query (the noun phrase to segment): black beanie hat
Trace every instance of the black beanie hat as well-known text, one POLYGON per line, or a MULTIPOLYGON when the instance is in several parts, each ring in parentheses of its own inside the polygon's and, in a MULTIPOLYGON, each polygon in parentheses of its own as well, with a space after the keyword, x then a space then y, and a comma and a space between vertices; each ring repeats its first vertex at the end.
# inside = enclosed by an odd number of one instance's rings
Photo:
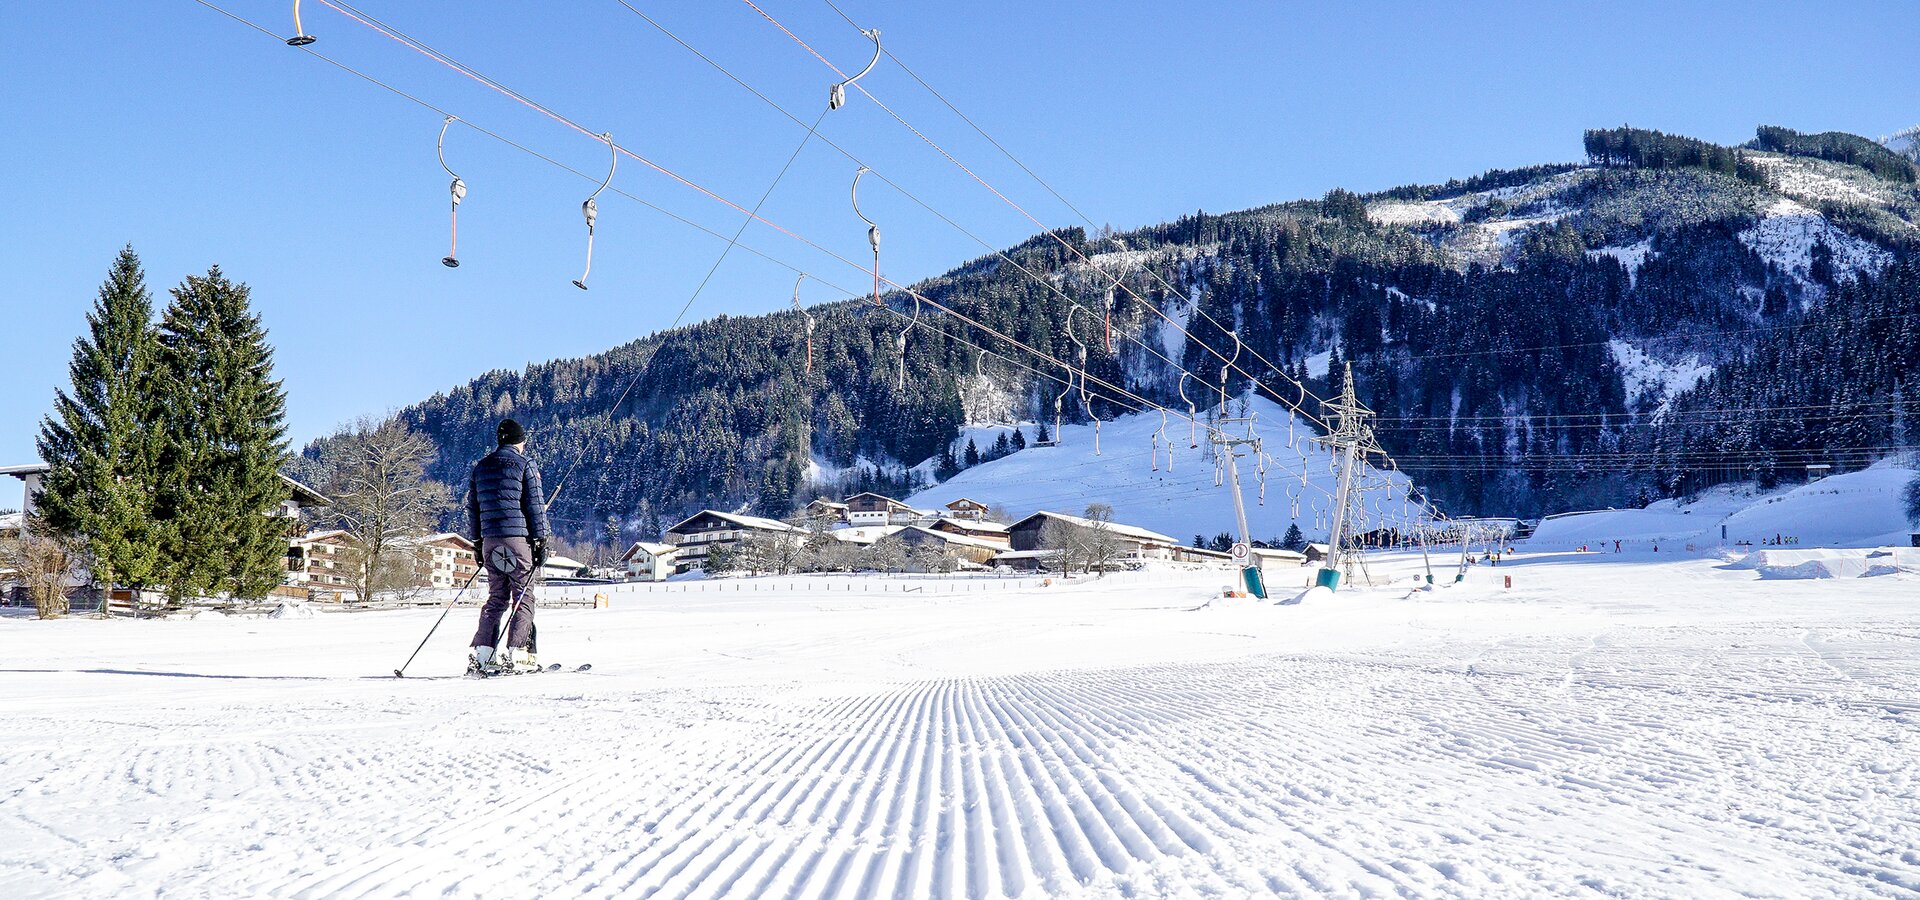
POLYGON ((516 445, 525 441, 525 432, 521 425, 515 420, 508 418, 501 421, 497 428, 497 440, 500 445, 516 445))

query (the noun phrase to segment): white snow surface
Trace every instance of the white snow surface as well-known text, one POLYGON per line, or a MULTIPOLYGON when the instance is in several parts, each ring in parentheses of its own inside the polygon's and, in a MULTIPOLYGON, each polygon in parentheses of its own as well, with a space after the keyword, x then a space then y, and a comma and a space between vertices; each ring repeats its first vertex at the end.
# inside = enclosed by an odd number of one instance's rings
POLYGON ((1585 252, 1589 258, 1597 259, 1602 256, 1608 256, 1620 261, 1625 268, 1630 283, 1637 279, 1638 270, 1650 255, 1654 255, 1652 249, 1653 238, 1649 237, 1628 245, 1609 246, 1585 252))
POLYGON ((1621 372, 1626 395, 1629 401, 1644 400, 1662 407, 1676 395, 1697 385, 1712 373, 1714 366, 1700 362, 1698 355, 1689 353, 1685 358, 1672 361, 1661 360, 1624 341, 1616 339, 1609 342, 1609 348, 1621 372))
POLYGON ((1813 246, 1823 240, 1832 251, 1836 276, 1848 278, 1861 271, 1876 270, 1891 261, 1891 253, 1840 230, 1815 210, 1793 200, 1780 198, 1761 211, 1762 218, 1754 225, 1740 232, 1739 239, 1767 260, 1804 280, 1809 279, 1813 246))
MULTIPOLYGON (((1126 415, 1100 426, 1100 454, 1094 454, 1094 426, 1065 424, 1060 447, 1033 447, 963 471, 947 481, 904 499, 915 508, 934 509, 965 496, 1022 516, 1042 509, 1078 515, 1092 502, 1111 504, 1116 523, 1142 527, 1187 541, 1197 534, 1237 533, 1230 492, 1216 485, 1204 409, 1198 427, 1190 430, 1183 416, 1166 416, 1166 438, 1154 453, 1155 436, 1163 426, 1159 413, 1126 415)), ((1264 504, 1260 499, 1258 467, 1252 458, 1243 458, 1240 471, 1250 530, 1255 541, 1281 537, 1293 521, 1291 497, 1298 496, 1300 528, 1310 537, 1327 531, 1315 522, 1330 509, 1334 483, 1328 451, 1309 440, 1321 433, 1296 420, 1289 450, 1288 412, 1264 398, 1254 398, 1252 406, 1268 456, 1264 504), (1300 485, 1303 464, 1309 484, 1300 485)), ((1400 519, 1406 477, 1394 473, 1391 500, 1383 488, 1365 494, 1371 515, 1400 519)), ((1028 428, 1030 442, 1038 431, 1028 428)))
POLYGON ((1783 537, 1798 539, 1799 546, 1856 548, 1907 545, 1912 531, 1903 508, 1902 493, 1915 471, 1898 465, 1883 465, 1765 493, 1722 486, 1689 503, 1663 499, 1642 509, 1603 510, 1544 519, 1527 543, 1528 547, 1562 549, 1583 545, 1611 549, 1612 541, 1622 541, 1624 550, 1646 550, 1657 544, 1669 553, 1690 542, 1700 546, 1721 544, 1720 527, 1726 525, 1726 544, 1736 546, 1745 541, 1758 548, 1783 537))
MULTIPOLYGON (((471 682, 458 678, 474 611, 464 606, 438 631, 405 681, 388 676, 435 619, 436 610, 323 614, 314 619, 0 620, 7 661, 0 675, 0 764, 8 775, 0 816, 0 894, 9 897, 1239 897, 1290 894, 1353 896, 1910 896, 1920 888, 1920 660, 1915 577, 1772 581, 1709 558, 1522 553, 1432 591, 1410 591, 1419 554, 1372 558, 1368 570, 1393 587, 1347 589, 1294 607, 1239 601, 1210 606, 1227 573, 1142 573, 1039 587, 1034 580, 736 579, 612 589, 612 608, 540 611, 543 660, 595 663, 594 671, 471 682)), ((1274 577, 1277 597, 1305 585, 1302 579, 1274 577)))

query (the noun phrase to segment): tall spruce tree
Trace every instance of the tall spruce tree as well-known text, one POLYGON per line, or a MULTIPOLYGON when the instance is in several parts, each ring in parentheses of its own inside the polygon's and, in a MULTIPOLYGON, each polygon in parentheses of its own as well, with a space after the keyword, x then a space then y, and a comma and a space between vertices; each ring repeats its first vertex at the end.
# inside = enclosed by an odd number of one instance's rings
POLYGON ((277 474, 287 455, 284 420, 285 398, 280 382, 273 378, 272 353, 259 317, 251 312, 248 286, 231 282, 216 265, 204 276, 190 276, 174 289, 160 326, 161 372, 171 399, 159 505, 166 521, 170 595, 175 601, 193 592, 225 592, 237 598, 261 598, 280 582, 287 538, 285 521, 265 515, 286 498, 288 489, 277 474))
POLYGON ((37 447, 41 456, 50 466, 37 507, 50 527, 79 539, 89 557, 93 578, 109 591, 116 582, 137 589, 153 585, 159 548, 154 520, 155 471, 163 438, 155 379, 158 354, 151 299, 138 258, 129 245, 119 252, 88 316, 88 333, 75 341, 70 368, 72 392, 57 391, 54 413, 43 421, 37 447))

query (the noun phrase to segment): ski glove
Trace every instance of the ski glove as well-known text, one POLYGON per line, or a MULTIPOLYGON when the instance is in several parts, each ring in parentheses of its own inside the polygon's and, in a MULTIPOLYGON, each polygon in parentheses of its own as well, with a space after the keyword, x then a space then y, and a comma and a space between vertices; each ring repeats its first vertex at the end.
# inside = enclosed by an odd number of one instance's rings
POLYGON ((548 557, 547 551, 546 540, 541 538, 531 540, 530 545, 533 556, 533 564, 535 568, 542 566, 548 557))

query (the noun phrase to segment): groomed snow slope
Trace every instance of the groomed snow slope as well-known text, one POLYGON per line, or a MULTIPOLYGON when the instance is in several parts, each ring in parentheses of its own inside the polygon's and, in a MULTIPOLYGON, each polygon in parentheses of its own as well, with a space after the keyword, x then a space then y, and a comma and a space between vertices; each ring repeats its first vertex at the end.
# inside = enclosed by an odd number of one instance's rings
POLYGON ((1200 607, 1223 577, 1138 575, 1043 589, 905 594, 940 582, 819 579, 693 585, 693 593, 617 594, 614 609, 542 612, 548 658, 596 662, 595 672, 473 682, 456 678, 472 610, 463 608, 424 653, 417 680, 387 678, 435 612, 328 614, 304 620, 58 621, 2 619, 0 863, 0 897, 1238 897, 1292 892, 1352 896, 1909 896, 1920 889, 1920 658, 1913 577, 1771 582, 1713 561, 1521 556, 1458 585, 1406 600, 1414 559, 1376 560, 1371 569, 1400 588, 1346 592, 1321 605, 1200 607))
MULTIPOLYGON (((1163 426, 1159 414, 1131 414, 1101 425, 1099 455, 1094 454, 1094 427, 1090 425, 1064 425, 1060 447, 1033 447, 966 470, 946 482, 906 498, 915 508, 937 508, 962 496, 1003 507, 1018 517, 1042 509, 1078 514, 1094 501, 1111 504, 1117 522, 1139 526, 1188 542, 1195 534, 1236 533, 1231 496, 1224 486, 1215 486, 1203 409, 1200 426, 1193 434, 1201 446, 1190 448, 1190 428, 1179 418, 1167 416, 1165 428, 1172 445, 1172 471, 1168 471, 1166 442, 1160 442, 1159 471, 1153 470, 1155 436, 1163 426)), ((1251 402, 1267 454, 1279 462, 1267 463, 1265 503, 1260 503, 1258 470, 1252 458, 1241 461, 1241 474, 1250 529, 1256 541, 1281 537, 1293 520, 1291 496, 1298 495, 1300 527, 1311 539, 1327 530, 1315 523, 1330 507, 1334 483, 1328 451, 1309 440, 1321 433, 1296 422, 1289 450, 1288 413, 1276 404, 1257 398, 1251 402), (1300 486, 1303 465, 1309 485, 1300 486)), ((1393 475, 1394 490, 1376 489, 1367 495, 1370 518, 1401 519, 1406 478, 1393 475)), ((1002 428, 985 428, 983 435, 996 435, 1002 428)))
POLYGON ((1622 541, 1640 550, 1655 543, 1721 543, 1721 525, 1726 525, 1726 544, 1747 542, 1758 545, 1784 537, 1796 538, 1802 547, 1867 547, 1907 545, 1912 531, 1903 508, 1902 493, 1916 472, 1900 466, 1883 465, 1761 495, 1749 489, 1716 488, 1690 504, 1664 499, 1641 509, 1607 510, 1544 519, 1527 545, 1537 549, 1562 549, 1622 541))

